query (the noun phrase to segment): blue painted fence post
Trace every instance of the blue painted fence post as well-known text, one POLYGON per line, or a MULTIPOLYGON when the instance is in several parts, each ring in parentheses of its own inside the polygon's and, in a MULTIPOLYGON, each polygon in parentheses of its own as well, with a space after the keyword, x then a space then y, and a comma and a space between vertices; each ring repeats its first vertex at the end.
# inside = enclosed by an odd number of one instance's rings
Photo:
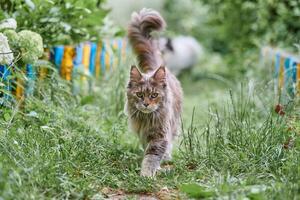
POLYGON ((62 45, 57 45, 59 46, 55 46, 53 49, 53 54, 51 56, 52 60, 53 60, 55 65, 59 72, 60 70, 60 68, 62 61, 64 53, 64 46, 62 45))
POLYGON ((95 75, 95 71, 96 59, 97 48, 97 44, 93 42, 91 42, 91 47, 90 60, 90 64, 89 69, 91 74, 94 75, 95 75))
POLYGON ((25 95, 28 96, 32 96, 34 92, 35 83, 36 77, 36 73, 33 65, 31 64, 27 64, 26 67, 26 74, 28 81, 27 79, 26 86, 25 95))
POLYGON ((4 65, 0 65, 0 83, 3 84, 3 88, 2 85, 0 88, 4 91, 0 91, 0 105, 3 105, 11 99, 11 96, 9 95, 11 91, 11 81, 9 77, 11 75, 11 71, 8 67, 4 65))

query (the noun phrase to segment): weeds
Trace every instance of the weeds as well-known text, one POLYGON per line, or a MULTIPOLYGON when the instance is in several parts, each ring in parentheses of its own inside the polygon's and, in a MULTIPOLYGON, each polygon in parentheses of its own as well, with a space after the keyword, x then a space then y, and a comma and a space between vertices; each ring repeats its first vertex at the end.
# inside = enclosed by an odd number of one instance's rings
MULTIPOLYGON (((194 123, 195 111, 193 109, 192 122, 183 134, 181 145, 180 159, 184 159, 188 165, 189 169, 205 168, 212 169, 219 177, 223 175, 224 179, 220 183, 212 181, 201 183, 212 185, 212 183, 219 185, 219 195, 229 195, 230 198, 237 198, 242 195, 255 198, 249 189, 241 189, 254 184, 261 184, 264 186, 257 186, 261 189, 265 187, 257 197, 262 197, 274 198, 281 197, 278 192, 284 190, 289 193, 284 195, 291 197, 299 196, 299 187, 297 185, 299 177, 299 167, 293 167, 289 165, 292 163, 299 163, 299 146, 295 146, 288 152, 283 145, 289 136, 288 125, 289 121, 288 118, 283 117, 274 112, 272 106, 272 95, 264 98, 266 105, 261 106, 260 103, 255 103, 261 98, 257 98, 257 91, 253 95, 245 94, 245 88, 242 86, 240 90, 236 92, 229 91, 229 102, 223 106, 223 109, 210 109, 209 116, 205 127, 201 130, 197 130, 194 123), (292 169, 294 177, 289 177, 290 172, 284 171, 288 165, 292 169), (281 181, 289 179, 289 183, 283 190, 281 181), (241 192, 236 193, 237 187, 236 183, 238 183, 241 192), (226 182, 235 179, 234 182, 226 182), (274 189, 277 193, 271 193, 274 189), (229 189, 223 189, 224 186, 229 189)), ((296 113, 290 113, 286 115, 293 115, 296 113)))

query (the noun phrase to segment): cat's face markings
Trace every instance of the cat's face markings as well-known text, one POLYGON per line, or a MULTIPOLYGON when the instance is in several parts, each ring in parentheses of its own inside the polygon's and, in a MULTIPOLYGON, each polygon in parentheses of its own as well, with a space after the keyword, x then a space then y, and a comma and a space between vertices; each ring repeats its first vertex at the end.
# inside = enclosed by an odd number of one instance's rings
POLYGON ((166 79, 165 68, 160 66, 151 76, 144 74, 140 73, 136 66, 131 66, 130 79, 128 86, 127 94, 131 104, 132 102, 137 109, 144 113, 150 113, 156 111, 162 102, 164 98, 165 94, 166 79))

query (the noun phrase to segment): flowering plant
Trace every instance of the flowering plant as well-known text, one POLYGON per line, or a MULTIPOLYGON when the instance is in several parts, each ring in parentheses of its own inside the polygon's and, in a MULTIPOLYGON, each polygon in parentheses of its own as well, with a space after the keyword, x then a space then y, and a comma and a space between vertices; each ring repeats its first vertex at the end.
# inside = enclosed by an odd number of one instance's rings
POLYGON ((21 53, 23 62, 28 64, 32 64, 38 60, 38 58, 42 56, 43 54, 43 42, 42 37, 38 34, 34 32, 28 30, 24 30, 18 33, 19 38, 18 43, 19 41, 19 46, 21 53))
POLYGON ((0 63, 2 65, 6 65, 4 64, 10 65, 12 63, 13 59, 14 59, 13 54, 9 46, 7 38, 4 34, 0 33, 0 63))
POLYGON ((4 10, 0 14, 0 20, 8 16, 12 16, 17 20, 19 29, 28 29, 41 34, 41 35, 47 48, 58 44, 72 44, 89 40, 96 41, 101 37, 100 32, 102 28, 104 16, 110 11, 103 6, 105 0, 94 0, 82 1, 66 0, 62 1, 48 0, 28 0, 24 1, 10 0, 6 0, 0 3, 0 10, 4 10))
POLYGON ((7 18, 9 19, 2 20, 0 23, 0 30, 7 29, 11 29, 15 30, 17 28, 17 24, 16 20, 12 18, 7 18))
POLYGON ((0 30, 4 32, 0 34, 0 51, 1 55, 0 60, 0 64, 11 64, 13 60, 13 54, 11 48, 15 54, 21 54, 21 62, 28 64, 32 64, 36 62, 43 54, 43 41, 41 36, 37 33, 27 30, 23 30, 17 33, 14 29, 16 29, 16 23, 14 19, 10 19, 4 20, 0 24, 0 30))

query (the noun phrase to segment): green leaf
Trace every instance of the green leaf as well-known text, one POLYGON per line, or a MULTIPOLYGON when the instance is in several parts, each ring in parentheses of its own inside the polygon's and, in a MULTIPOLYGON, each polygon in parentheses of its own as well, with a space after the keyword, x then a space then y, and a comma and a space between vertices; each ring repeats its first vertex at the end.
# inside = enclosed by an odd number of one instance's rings
POLYGON ((5 121, 9 121, 11 117, 9 113, 4 113, 4 115, 3 116, 5 121))
POLYGON ((247 197, 251 200, 265 200, 266 198, 264 194, 262 193, 251 193, 253 194, 248 194, 247 197))
POLYGON ((90 95, 83 97, 81 100, 80 104, 82 105, 91 104, 94 100, 94 96, 90 95))
POLYGON ((190 197, 199 199, 211 197, 215 196, 215 192, 214 191, 210 191, 203 187, 197 184, 193 183, 189 184, 184 184, 180 186, 180 191, 185 193, 190 197))

